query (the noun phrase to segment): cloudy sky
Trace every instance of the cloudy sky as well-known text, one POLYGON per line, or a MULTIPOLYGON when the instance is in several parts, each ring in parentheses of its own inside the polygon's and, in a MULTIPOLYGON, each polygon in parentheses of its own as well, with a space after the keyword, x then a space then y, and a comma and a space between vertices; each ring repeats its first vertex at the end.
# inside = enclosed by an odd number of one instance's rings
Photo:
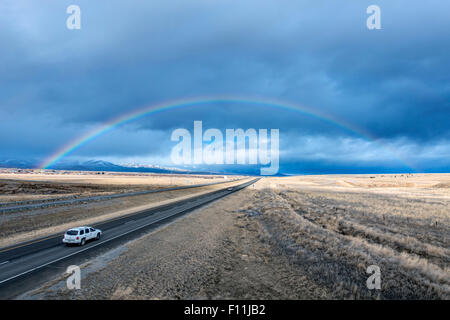
POLYGON ((0 159, 46 159, 64 146, 109 121, 144 107, 182 99, 199 100, 203 97, 241 97, 255 102, 245 104, 234 102, 204 103, 157 113, 117 127, 83 145, 63 159, 100 159, 121 163, 133 161, 146 164, 171 165, 170 154, 174 144, 169 138, 175 128, 193 129, 193 120, 202 120, 204 128, 256 128, 277 128, 280 132, 280 172, 285 173, 328 173, 418 171, 423 172, 449 172, 450 164, 450 1, 362 0, 230 0, 134 0, 130 1, 50 0, 46 1, 2 0, 0 4, 0 159), (304 107, 356 130, 307 114, 259 103, 274 100, 304 107), (81 30, 68 30, 66 8, 73 3, 81 7, 81 30), (381 31, 366 28, 367 6, 377 4, 381 10, 381 31))

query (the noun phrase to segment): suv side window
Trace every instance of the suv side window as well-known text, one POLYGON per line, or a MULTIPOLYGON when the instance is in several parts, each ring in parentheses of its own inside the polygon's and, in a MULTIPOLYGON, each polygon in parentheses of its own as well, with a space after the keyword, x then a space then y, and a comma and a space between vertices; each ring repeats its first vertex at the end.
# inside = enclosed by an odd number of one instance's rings
POLYGON ((96 230, 92 228, 91 229, 90 227, 90 231, 93 232, 96 230))
POLYGON ((89 233, 89 229, 85 229, 85 232, 86 234, 89 233))
POLYGON ((80 230, 80 235, 84 235, 84 230, 80 230))

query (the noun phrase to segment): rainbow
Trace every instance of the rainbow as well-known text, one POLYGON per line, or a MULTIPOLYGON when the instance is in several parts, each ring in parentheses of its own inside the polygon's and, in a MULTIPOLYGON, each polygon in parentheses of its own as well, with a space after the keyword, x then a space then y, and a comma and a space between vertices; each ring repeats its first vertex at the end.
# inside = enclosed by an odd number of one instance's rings
POLYGON ((169 110, 173 110, 186 107, 190 107, 216 103, 234 103, 258 105, 262 106, 279 108, 298 112, 321 120, 330 123, 343 129, 348 130, 374 143, 388 151, 405 166, 413 172, 416 172, 412 165, 395 153, 395 151, 377 141, 378 139, 365 130, 329 114, 325 114, 317 110, 311 108, 282 101, 253 98, 247 98, 222 96, 220 97, 207 97, 177 100, 166 102, 137 109, 110 120, 104 123, 85 134, 75 139, 56 151, 43 161, 39 167, 41 169, 47 169, 62 159, 98 137, 120 126, 144 117, 169 110))

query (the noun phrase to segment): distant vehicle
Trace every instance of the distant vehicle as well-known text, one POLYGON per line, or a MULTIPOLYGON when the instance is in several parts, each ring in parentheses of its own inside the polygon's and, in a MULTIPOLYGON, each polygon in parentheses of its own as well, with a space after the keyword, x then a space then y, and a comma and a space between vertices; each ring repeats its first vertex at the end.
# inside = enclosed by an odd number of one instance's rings
POLYGON ((229 191, 233 191, 233 189, 234 188, 230 187, 226 189, 229 191))
POLYGON ((66 244, 66 245, 75 244, 82 246, 88 241, 93 239, 98 240, 100 239, 102 232, 101 230, 90 227, 84 226, 85 227, 80 227, 69 229, 64 235, 62 242, 66 244))

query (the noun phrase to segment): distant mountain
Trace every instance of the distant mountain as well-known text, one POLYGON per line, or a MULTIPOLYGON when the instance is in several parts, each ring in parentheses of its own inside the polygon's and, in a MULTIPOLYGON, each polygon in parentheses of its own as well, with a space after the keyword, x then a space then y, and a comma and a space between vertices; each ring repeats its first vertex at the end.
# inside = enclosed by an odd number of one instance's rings
MULTIPOLYGON (((66 160, 59 162, 54 165, 52 165, 50 169, 59 170, 82 171, 91 171, 136 172, 157 173, 166 174, 170 173, 185 174, 190 174, 194 173, 199 174, 208 174, 208 171, 189 170, 177 168, 168 168, 157 165, 147 165, 135 163, 125 164, 115 164, 107 161, 101 160, 75 161, 66 160)), ((28 160, 18 159, 5 159, 0 161, 0 167, 5 168, 34 169, 40 167, 40 161, 33 159, 28 160)))
POLYGON ((158 165, 152 165, 136 163, 135 162, 133 163, 122 163, 118 165, 129 168, 139 168, 143 169, 144 168, 158 170, 168 170, 172 172, 190 172, 191 170, 182 169, 178 168, 170 167, 166 167, 158 165))
POLYGON ((68 161, 56 163, 55 165, 51 166, 51 169, 60 170, 66 170, 89 171, 122 171, 122 167, 113 163, 101 160, 89 160, 87 161, 68 161))
POLYGON ((178 173, 188 173, 190 172, 178 169, 166 168, 158 166, 142 165, 135 164, 131 165, 117 164, 102 160, 87 160, 89 161, 77 162, 63 162, 55 164, 51 169, 62 170, 67 170, 90 171, 104 171, 127 172, 137 172, 160 173, 174 173, 175 170, 178 173))
POLYGON ((39 165, 37 160, 32 159, 34 160, 27 160, 9 159, 2 159, 4 160, 0 160, 0 167, 7 168, 19 168, 24 169, 31 168, 35 168, 39 165))
MULTIPOLYGON (((205 166, 194 168, 178 168, 166 167, 158 165, 153 165, 134 163, 125 163, 117 164, 102 160, 75 161, 65 160, 52 165, 50 169, 60 170, 81 171, 97 171, 120 172, 138 172, 149 173, 172 174, 208 174, 231 175, 235 174, 242 175, 254 175, 256 176, 260 174, 260 167, 256 165, 217 165, 205 166)), ((5 160, 0 160, 0 167, 7 168, 11 168, 30 169, 39 168, 40 162, 37 160, 31 159, 27 160, 17 159, 9 159, 5 160)))

